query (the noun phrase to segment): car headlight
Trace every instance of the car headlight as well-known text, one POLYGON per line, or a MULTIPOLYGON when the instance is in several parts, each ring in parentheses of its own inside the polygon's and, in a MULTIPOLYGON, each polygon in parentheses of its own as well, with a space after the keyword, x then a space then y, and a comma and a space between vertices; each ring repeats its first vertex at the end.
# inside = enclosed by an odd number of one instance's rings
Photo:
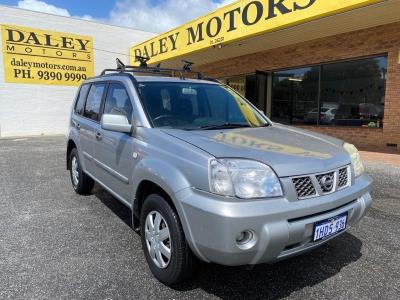
POLYGON ((283 195, 281 184, 275 172, 268 166, 262 163, 256 161, 241 159, 213 159, 210 164, 210 188, 213 193, 225 196, 230 196, 245 199, 278 197, 283 195))
POLYGON ((349 153, 354 170, 355 174, 355 177, 357 177, 361 175, 365 172, 365 168, 363 163, 359 152, 355 146, 351 144, 347 143, 346 142, 343 146, 345 150, 349 153))

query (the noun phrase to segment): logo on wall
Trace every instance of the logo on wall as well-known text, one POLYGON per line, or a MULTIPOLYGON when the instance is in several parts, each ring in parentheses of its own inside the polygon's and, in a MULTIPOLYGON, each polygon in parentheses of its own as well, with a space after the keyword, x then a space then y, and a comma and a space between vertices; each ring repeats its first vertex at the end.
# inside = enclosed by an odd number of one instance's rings
POLYGON ((5 81, 11 83, 21 83, 76 86, 82 81, 94 75, 93 46, 93 41, 92 37, 34 29, 12 25, 1 25, 4 63, 5 81))

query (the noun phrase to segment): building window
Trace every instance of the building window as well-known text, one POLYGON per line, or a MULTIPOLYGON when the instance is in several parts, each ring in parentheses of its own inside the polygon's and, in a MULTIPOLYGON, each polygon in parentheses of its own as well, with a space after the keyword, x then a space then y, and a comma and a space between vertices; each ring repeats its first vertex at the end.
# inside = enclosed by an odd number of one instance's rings
POLYGON ((273 77, 272 112, 271 116, 274 121, 290 124, 303 124, 341 126, 383 127, 385 91, 387 68, 387 57, 375 57, 366 59, 327 64, 313 67, 274 72, 273 77))
POLYGON ((386 57, 373 58, 353 61, 333 64, 323 66, 322 72, 321 93, 321 107, 335 107, 336 111, 332 119, 329 124, 344 126, 358 126, 381 127, 383 122, 384 110, 385 87, 386 83, 387 61, 386 57))
POLYGON ((274 120, 278 122, 289 124, 301 124, 306 123, 313 124, 317 124, 318 114, 318 103, 319 67, 311 67, 307 68, 302 68, 277 72, 273 74, 273 91, 272 114, 274 120))

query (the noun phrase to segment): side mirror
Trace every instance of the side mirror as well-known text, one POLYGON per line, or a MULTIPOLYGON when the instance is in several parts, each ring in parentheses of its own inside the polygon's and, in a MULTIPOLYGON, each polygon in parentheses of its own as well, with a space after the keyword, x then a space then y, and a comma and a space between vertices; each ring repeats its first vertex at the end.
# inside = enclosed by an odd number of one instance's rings
POLYGON ((101 119, 101 127, 106 130, 119 132, 126 133, 131 133, 132 131, 132 126, 125 115, 104 114, 101 119))

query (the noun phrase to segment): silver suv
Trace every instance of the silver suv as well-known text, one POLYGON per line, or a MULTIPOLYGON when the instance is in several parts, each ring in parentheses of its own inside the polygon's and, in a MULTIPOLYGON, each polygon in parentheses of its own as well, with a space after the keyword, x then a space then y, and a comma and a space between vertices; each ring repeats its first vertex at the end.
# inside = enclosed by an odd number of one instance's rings
POLYGON ((120 66, 114 70, 105 70, 101 76, 85 81, 81 86, 71 113, 67 150, 67 162, 73 188, 79 194, 89 194, 95 181, 132 210, 132 227, 140 232, 143 250, 152 273, 164 284, 172 285, 190 276, 195 258, 205 262, 232 266, 268 263, 288 258, 318 247, 355 225, 366 213, 372 202, 370 194, 372 180, 364 171, 364 167, 356 148, 338 139, 272 122, 249 102, 229 87, 215 80, 205 79, 186 68, 179 71, 159 68, 120 66))

